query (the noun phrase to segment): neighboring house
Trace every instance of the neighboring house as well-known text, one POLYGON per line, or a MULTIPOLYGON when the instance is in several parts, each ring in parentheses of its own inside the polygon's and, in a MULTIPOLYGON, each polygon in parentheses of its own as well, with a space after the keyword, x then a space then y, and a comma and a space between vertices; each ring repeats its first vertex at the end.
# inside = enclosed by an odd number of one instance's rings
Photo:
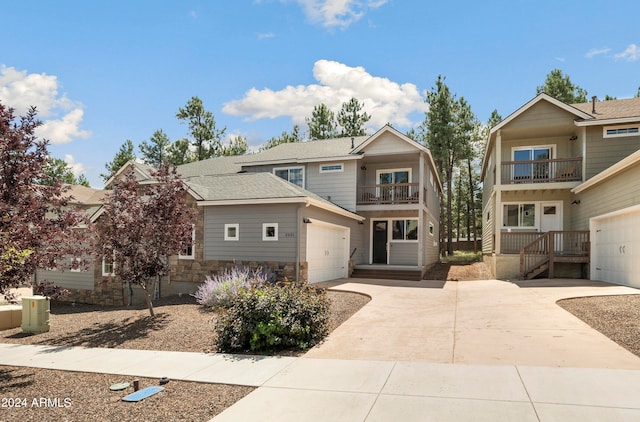
MULTIPOLYGON (((103 264, 94 262, 85 268, 62 271, 38 270, 35 275, 35 282, 46 280, 51 282, 70 291, 69 300, 82 303, 100 303, 110 305, 122 305, 124 296, 122 284, 106 283, 107 279, 103 275, 103 264)), ((70 204, 82 209, 90 220, 94 221, 99 216, 106 194, 105 190, 98 190, 79 185, 73 185, 65 194, 72 197, 70 204)), ((93 261, 92 257, 87 257, 89 261, 93 261)), ((77 228, 84 231, 84 228, 77 228)))
POLYGON ((490 130, 482 168, 483 196, 483 253, 495 276, 501 279, 547 277, 581 277, 640 286, 640 279, 632 277, 640 268, 640 177, 640 98, 569 105, 541 93, 490 130))
MULTIPOLYGON (((178 172, 189 188, 188 202, 197 210, 192 246, 170 259, 172 273, 159 284, 160 294, 191 293, 207 276, 236 265, 270 268, 281 279, 317 282, 349 277, 355 269, 362 275, 421 278, 439 259, 439 229, 441 185, 429 150, 388 125, 372 135, 284 144, 255 154, 214 158, 178 166, 178 172)), ((110 262, 103 261, 100 274, 96 271, 94 279, 85 281, 85 289, 97 292, 93 300, 82 297, 83 301, 103 302, 100 296, 112 267, 110 262)), ((155 183, 151 167, 130 161, 140 184, 155 183)), ((123 173, 124 167, 107 183, 108 187, 123 173)), ((134 291, 134 300, 143 297, 134 291)), ((128 300, 126 291, 123 300, 128 300)))

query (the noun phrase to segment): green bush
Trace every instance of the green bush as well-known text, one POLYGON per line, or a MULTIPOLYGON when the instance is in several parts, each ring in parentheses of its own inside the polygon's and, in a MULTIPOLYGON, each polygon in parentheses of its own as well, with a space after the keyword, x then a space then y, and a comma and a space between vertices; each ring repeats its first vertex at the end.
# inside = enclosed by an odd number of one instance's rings
POLYGON ((330 304, 327 294, 307 285, 293 284, 291 285, 264 285, 243 289, 232 302, 230 307, 219 317, 216 324, 217 344, 218 350, 224 352, 272 352, 291 349, 302 350, 314 346, 327 335, 330 304))

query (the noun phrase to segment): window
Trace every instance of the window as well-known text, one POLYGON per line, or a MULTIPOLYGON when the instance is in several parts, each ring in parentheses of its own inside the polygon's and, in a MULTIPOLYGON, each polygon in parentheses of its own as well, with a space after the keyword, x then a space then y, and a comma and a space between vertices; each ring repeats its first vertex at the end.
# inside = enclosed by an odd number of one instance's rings
POLYGON ((410 191, 411 187, 409 185, 411 178, 411 169, 385 169, 383 170, 376 170, 376 176, 377 182, 380 186, 377 189, 377 196, 383 201, 406 200, 414 193, 410 191), (403 184, 403 186, 396 186, 399 184, 403 184), (390 185, 388 187, 382 185, 390 185))
POLYGON ((262 240, 265 241, 277 241, 278 239, 278 224, 276 223, 263 223, 262 230, 262 240))
POLYGON ((431 222, 429 222, 429 234, 433 236, 434 234, 434 224, 431 222))
POLYGON ((191 239, 191 243, 184 248, 179 254, 179 258, 182 259, 194 259, 194 255, 195 233, 195 225, 192 225, 191 239))
POLYGON ((224 240, 227 241, 238 241, 239 239, 239 224, 225 224, 224 227, 224 240))
POLYGON ((115 265, 115 263, 112 254, 111 256, 105 255, 102 259, 102 275, 105 276, 110 276, 114 275, 115 265))
POLYGON ((535 204, 505 204, 503 211, 503 226, 508 227, 535 227, 535 204))
POLYGON ((513 161, 523 161, 523 164, 513 164, 513 176, 515 180, 532 179, 536 180, 549 178, 549 162, 531 162, 534 161, 545 161, 552 158, 553 150, 553 146, 537 146, 535 147, 523 147, 513 148, 512 154, 513 156, 513 161))
POLYGON ((616 137, 633 136, 640 136, 640 126, 612 126, 608 127, 603 127, 603 137, 606 138, 616 137))
POLYGON ((392 240, 417 240, 418 236, 418 220, 392 220, 392 240))
POLYGON ((304 188, 304 167, 281 167, 279 168, 274 168, 273 173, 277 176, 294 184, 303 188, 304 188))
POLYGON ((320 168, 319 172, 322 173, 335 173, 342 172, 344 171, 344 167, 343 163, 337 163, 335 164, 324 164, 320 166, 320 168))

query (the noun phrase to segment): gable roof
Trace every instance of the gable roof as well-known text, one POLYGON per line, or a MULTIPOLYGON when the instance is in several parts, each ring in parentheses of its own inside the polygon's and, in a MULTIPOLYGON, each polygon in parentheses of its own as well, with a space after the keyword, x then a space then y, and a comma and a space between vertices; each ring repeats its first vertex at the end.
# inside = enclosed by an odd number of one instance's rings
POLYGON ((426 147, 412 139, 388 124, 387 124, 365 140, 352 150, 352 154, 358 154, 363 152, 366 147, 374 142, 380 138, 385 133, 389 132, 397 136, 401 140, 406 143, 419 150, 429 153, 429 151, 426 147))
POLYGON ((593 111, 594 106, 593 102, 587 103, 574 104, 571 106, 590 114, 591 118, 583 121, 576 121, 577 126, 595 125, 620 122, 621 123, 640 120, 640 98, 630 98, 626 99, 601 101, 595 101, 595 114, 593 111))
POLYGON ((128 167, 133 167, 139 182, 144 184, 145 183, 149 183, 154 181, 152 174, 155 169, 151 166, 134 160, 130 160, 124 165, 105 183, 105 187, 108 187, 124 173, 128 167))
POLYGON ((246 173, 219 175, 201 176, 187 179, 185 182, 193 192, 199 195, 201 199, 197 204, 201 206, 224 205, 246 205, 267 204, 300 203, 311 205, 351 218, 362 221, 364 218, 341 207, 325 199, 314 193, 299 187, 271 173, 261 172, 257 173, 246 173))

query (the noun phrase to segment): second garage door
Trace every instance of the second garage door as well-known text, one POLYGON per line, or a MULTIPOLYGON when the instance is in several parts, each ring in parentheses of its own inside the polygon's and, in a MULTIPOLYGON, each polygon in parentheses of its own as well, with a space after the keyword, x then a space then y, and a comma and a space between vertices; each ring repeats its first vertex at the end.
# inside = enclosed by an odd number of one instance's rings
POLYGON ((348 277, 349 228, 322 222, 317 220, 312 220, 310 224, 307 224, 307 242, 306 246, 307 252, 308 274, 309 282, 314 283, 348 277))
POLYGON ((591 279, 640 287, 640 208, 633 207, 614 214, 593 218, 590 224, 592 250, 591 279))

